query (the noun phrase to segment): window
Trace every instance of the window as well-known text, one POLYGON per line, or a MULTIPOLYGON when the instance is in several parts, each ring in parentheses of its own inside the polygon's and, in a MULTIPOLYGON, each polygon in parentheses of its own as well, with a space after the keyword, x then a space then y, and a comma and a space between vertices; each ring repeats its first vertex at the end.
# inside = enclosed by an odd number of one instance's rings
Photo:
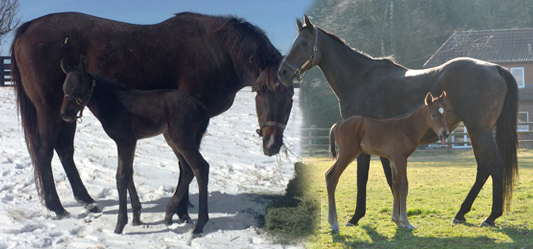
MULTIPOLYGON (((525 123, 529 122, 528 116, 528 112, 519 112, 518 115, 518 123, 525 123)), ((517 130, 520 131, 529 131, 529 125, 525 124, 520 124, 518 125, 517 126, 517 130)))
POLYGON ((524 68, 522 67, 512 67, 511 70, 511 74, 513 75, 517 82, 519 88, 523 88, 525 87, 524 72, 524 68))

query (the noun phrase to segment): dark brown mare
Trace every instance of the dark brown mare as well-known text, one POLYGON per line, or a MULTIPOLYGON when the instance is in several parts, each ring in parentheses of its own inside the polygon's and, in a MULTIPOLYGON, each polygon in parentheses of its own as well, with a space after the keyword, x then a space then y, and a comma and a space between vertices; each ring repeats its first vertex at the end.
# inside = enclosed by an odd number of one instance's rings
POLYGON ((184 197, 191 180, 196 176, 199 186, 200 210, 197 230, 201 232, 206 220, 201 219, 207 217, 207 198, 207 187, 209 166, 199 151, 200 142, 209 122, 209 117, 203 104, 186 93, 179 90, 157 90, 145 91, 128 89, 118 83, 110 82, 90 74, 86 70, 86 60, 85 56, 80 56, 80 63, 74 67, 67 66, 61 60, 61 67, 67 76, 63 85, 64 97, 60 112, 62 119, 68 122, 75 122, 86 105, 100 122, 105 131, 116 143, 118 152, 118 165, 116 174, 119 197, 119 209, 115 233, 121 234, 127 222, 127 191, 129 191, 133 213, 132 225, 140 225, 141 204, 133 180, 133 163, 137 140, 155 136, 163 133, 168 144, 182 163, 180 170, 180 179, 178 186, 167 207, 164 224, 169 224, 180 200, 184 197))
MULTIPOLYGON (((291 109, 293 90, 292 86, 280 85, 276 75, 282 56, 260 29, 239 18, 210 16, 191 13, 181 13, 156 25, 136 25, 118 22, 78 13, 57 13, 38 18, 23 24, 18 28, 11 48, 12 58, 12 74, 14 78, 18 104, 27 145, 34 166, 37 189, 47 208, 54 211, 59 218, 67 214, 58 197, 51 169, 51 161, 54 149, 61 160, 76 199, 85 204, 94 203, 82 182, 73 160, 73 141, 76 124, 63 121, 59 115, 63 96, 62 86, 65 76, 58 65, 62 58, 69 65, 78 64, 80 54, 87 55, 87 71, 113 81, 125 83, 127 88, 147 90, 158 89, 178 89, 187 93, 204 104, 209 117, 215 116, 227 110, 232 105, 236 92, 249 85, 256 93, 256 106, 265 155, 277 154, 282 144, 283 131, 291 109), (268 101, 278 102, 274 110, 263 104, 268 101)), ((187 213, 184 197, 176 211, 180 217, 187 213)), ((183 169, 189 165, 181 165, 183 169)))
MULTIPOLYGON (((302 78, 301 73, 316 65, 320 68, 339 101, 341 115, 345 119, 353 115, 360 115, 380 119, 395 117, 420 105, 420 101, 428 91, 435 95, 446 90, 449 107, 447 111, 447 121, 451 131, 461 122, 467 127, 478 166, 475 182, 453 221, 459 223, 466 222, 464 215, 470 211, 473 203, 489 176, 493 182, 493 194, 492 213, 480 224, 485 225, 495 225, 494 220, 502 215, 505 207, 509 208, 514 183, 518 176, 517 151, 518 142, 516 128, 518 104, 518 91, 516 81, 508 70, 498 65, 469 58, 454 59, 438 67, 422 70, 410 70, 388 59, 376 59, 351 48, 336 36, 315 26, 305 16, 305 25, 298 20, 298 35, 278 72, 282 82, 290 83, 296 78, 302 78), (494 140, 493 133, 496 129, 494 140)), ((357 204, 355 214, 347 225, 355 225, 364 216, 366 209, 366 186, 368 178, 370 155, 362 154, 358 157, 357 204)), ((419 141, 423 145, 437 140, 437 135, 430 131, 419 141)), ((391 171, 388 159, 381 159, 389 185, 391 185, 391 171)))
POLYGON ((333 232, 339 232, 334 194, 339 178, 348 165, 363 152, 389 159, 392 171, 392 189, 394 198, 391 221, 395 222, 398 227, 404 227, 410 230, 417 229, 407 220, 406 199, 408 194, 407 159, 416 149, 421 138, 431 128, 435 134, 438 134, 444 145, 449 133, 444 106, 446 99, 446 94, 444 91, 438 98, 434 98, 431 93, 427 94, 421 107, 401 118, 376 119, 355 115, 333 125, 330 131, 330 154, 333 159, 337 158, 335 143, 338 148, 338 159, 326 174, 326 180, 329 206, 328 219, 333 232))

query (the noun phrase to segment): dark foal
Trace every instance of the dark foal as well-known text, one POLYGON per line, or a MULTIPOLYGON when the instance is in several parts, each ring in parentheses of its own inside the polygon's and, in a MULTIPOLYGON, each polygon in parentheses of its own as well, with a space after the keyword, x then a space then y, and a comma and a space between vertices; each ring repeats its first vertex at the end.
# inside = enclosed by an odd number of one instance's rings
POLYGON ((348 118, 333 125, 330 131, 330 151, 332 158, 337 158, 333 166, 327 171, 326 175, 329 209, 328 220, 334 233, 339 230, 336 210, 334 193, 340 176, 349 164, 363 152, 371 155, 375 155, 389 159, 391 163, 392 175, 392 187, 394 199, 391 220, 401 227, 405 227, 411 230, 416 228, 407 220, 406 207, 406 199, 408 192, 408 182, 406 169, 408 156, 415 151, 421 138, 431 128, 441 139, 444 144, 449 132, 446 120, 445 110, 443 104, 446 100, 446 95, 444 91, 439 98, 434 98, 429 92, 425 99, 425 104, 413 112, 403 117, 378 120, 357 115, 348 118), (336 143, 339 153, 338 158, 335 149, 336 143))
MULTIPOLYGON (((92 75, 86 71, 86 58, 81 55, 79 65, 74 68, 68 68, 61 60, 61 67, 67 75, 63 87, 64 97, 61 109, 61 117, 68 122, 72 122, 76 120, 86 105, 101 123, 105 131, 116 143, 118 151, 118 165, 116 177, 119 197, 119 207, 117 223, 114 232, 121 234, 127 222, 127 191, 129 191, 133 213, 133 225, 140 225, 140 219, 141 205, 133 181, 133 162, 137 140, 163 134, 167 143, 172 149, 180 161, 180 178, 177 189, 167 207, 165 223, 170 224, 172 216, 182 198, 187 194, 188 186, 195 175, 200 189, 199 219, 195 229, 201 232, 208 219, 207 214, 207 179, 209 171, 209 165, 199 152, 200 141, 207 127, 209 118, 202 103, 184 92, 176 90, 154 90, 150 91, 128 90, 117 83, 107 82, 92 75)), ((188 215, 180 218, 190 222, 188 215)))

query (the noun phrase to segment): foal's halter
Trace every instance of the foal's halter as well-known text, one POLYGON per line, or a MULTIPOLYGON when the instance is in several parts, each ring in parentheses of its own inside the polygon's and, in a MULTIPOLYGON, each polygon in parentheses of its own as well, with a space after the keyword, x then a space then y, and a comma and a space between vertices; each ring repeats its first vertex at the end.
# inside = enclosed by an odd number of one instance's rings
POLYGON ((317 50, 318 30, 315 25, 314 30, 315 28, 315 36, 313 48, 313 54, 311 54, 308 60, 307 60, 299 67, 298 68, 290 64, 286 61, 286 59, 283 60, 283 64, 287 65, 291 70, 293 70, 294 74, 299 82, 302 82, 308 70, 303 71, 306 66, 310 63, 311 63, 311 67, 314 66, 314 61, 316 58, 317 50))
POLYGON ((81 123, 81 119, 83 116, 83 111, 86 106, 90 100, 92 96, 95 86, 95 81, 96 80, 92 79, 92 85, 86 98, 86 99, 85 103, 82 98, 83 97, 77 97, 69 94, 65 94, 64 97, 65 98, 71 99, 80 107, 80 111, 76 118, 77 119, 79 123, 81 123))

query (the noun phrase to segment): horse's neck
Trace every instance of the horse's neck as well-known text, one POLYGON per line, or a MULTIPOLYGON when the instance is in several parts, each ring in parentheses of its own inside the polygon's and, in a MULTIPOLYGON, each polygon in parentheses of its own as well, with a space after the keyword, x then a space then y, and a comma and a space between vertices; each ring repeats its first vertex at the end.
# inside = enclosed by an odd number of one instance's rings
POLYGON ((415 141, 419 141, 422 137, 430 128, 428 121, 429 109, 427 105, 423 105, 411 113, 401 118, 401 120, 404 125, 404 129, 408 130, 411 136, 417 140, 415 141))
POLYGON ((337 97, 341 98, 346 88, 352 87, 352 83, 358 81, 374 64, 372 59, 364 55, 359 53, 348 46, 332 39, 326 35, 322 34, 321 37, 324 41, 318 50, 321 52, 322 58, 318 64, 324 75, 337 97))

